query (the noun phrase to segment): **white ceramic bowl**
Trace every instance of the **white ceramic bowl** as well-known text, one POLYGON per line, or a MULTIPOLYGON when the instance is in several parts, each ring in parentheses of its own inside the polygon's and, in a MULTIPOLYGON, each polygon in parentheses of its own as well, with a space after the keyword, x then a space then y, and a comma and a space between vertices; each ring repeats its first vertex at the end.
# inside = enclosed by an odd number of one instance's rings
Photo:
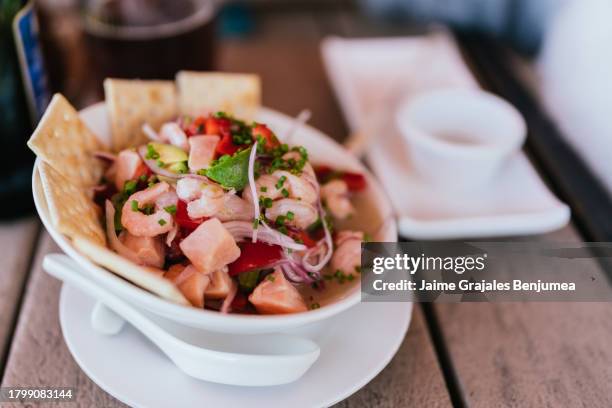
POLYGON ((508 102, 492 94, 476 89, 465 89, 453 88, 432 91, 410 98, 401 104, 396 114, 396 123, 406 142, 412 163, 421 176, 444 188, 458 190, 480 186, 490 182, 508 157, 519 150, 526 136, 526 124, 519 112, 508 102))
MULTIPOLYGON (((37 159, 33 174, 33 195, 40 218, 52 237, 64 252, 77 261, 83 271, 124 299, 146 310, 176 322, 197 328, 230 333, 256 333, 279 332, 327 319, 343 311, 360 302, 361 296, 358 280, 349 286, 346 291, 330 300, 319 309, 297 314, 268 316, 262 315, 225 315, 217 312, 182 306, 169 302, 130 283, 93 263, 74 249, 69 240, 52 227, 39 177, 37 159)), ((359 216, 354 218, 352 227, 359 228, 369 232, 377 228, 374 240, 393 242, 397 241, 397 231, 395 221, 391 219, 392 210, 387 197, 378 183, 364 166, 353 156, 333 140, 311 127, 305 126, 293 136, 291 143, 304 145, 308 150, 312 163, 330 164, 335 167, 365 173, 368 185, 367 190, 357 196, 355 202, 359 216)), ((99 103, 81 111, 81 117, 105 144, 110 140, 110 131, 105 104, 99 103)), ((269 109, 262 108, 258 114, 257 120, 270 126, 280 138, 291 128, 292 118, 269 109)))

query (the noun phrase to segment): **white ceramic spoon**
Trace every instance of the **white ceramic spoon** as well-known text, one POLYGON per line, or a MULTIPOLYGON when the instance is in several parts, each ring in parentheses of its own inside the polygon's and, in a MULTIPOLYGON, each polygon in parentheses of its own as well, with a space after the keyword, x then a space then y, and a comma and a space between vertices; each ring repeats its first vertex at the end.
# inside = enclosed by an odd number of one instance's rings
POLYGON ((195 378, 218 383, 245 386, 267 386, 289 383, 300 378, 319 357, 320 350, 317 344, 308 339, 279 334, 267 335, 232 335, 207 332, 168 322, 161 323, 159 320, 127 303, 81 273, 77 264, 66 255, 52 254, 45 257, 43 267, 49 274, 85 292, 104 304, 109 310, 100 309, 91 316, 99 314, 94 320, 112 335, 121 329, 123 319, 137 329, 151 341, 163 352, 185 373, 195 378))

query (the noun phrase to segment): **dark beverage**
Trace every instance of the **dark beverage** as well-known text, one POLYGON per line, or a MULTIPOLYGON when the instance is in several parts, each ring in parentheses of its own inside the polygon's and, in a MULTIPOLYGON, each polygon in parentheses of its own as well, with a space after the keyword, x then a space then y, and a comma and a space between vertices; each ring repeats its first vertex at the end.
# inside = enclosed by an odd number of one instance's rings
POLYGON ((31 186, 32 169, 34 156, 26 144, 34 125, 42 114, 50 98, 45 68, 41 55, 38 39, 38 23, 31 2, 16 0, 5 0, 0 2, 0 152, 2 158, 0 162, 0 218, 6 218, 26 213, 33 209, 31 186))
POLYGON ((214 4, 212 0, 88 0, 84 12, 84 28, 93 69, 97 72, 99 80, 108 77, 154 79, 172 79, 178 70, 209 70, 213 68, 214 54, 214 4))

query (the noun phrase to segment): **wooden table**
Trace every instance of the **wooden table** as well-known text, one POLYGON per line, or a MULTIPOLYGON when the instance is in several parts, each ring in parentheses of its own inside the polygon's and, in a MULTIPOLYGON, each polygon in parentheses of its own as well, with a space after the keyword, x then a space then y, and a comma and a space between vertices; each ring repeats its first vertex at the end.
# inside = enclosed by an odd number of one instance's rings
MULTIPOLYGON (((338 405, 349 407, 454 407, 612 406, 612 348, 608 346, 612 335, 612 309, 608 304, 586 303, 522 303, 488 304, 472 303, 423 305, 416 306, 408 334, 394 359, 370 384, 338 405)), ((58 300, 60 283, 47 275, 41 268, 42 259, 46 254, 60 251, 34 216, 26 219, 0 225, 0 256, 4 266, 0 271, 0 371, 3 386, 66 386, 77 388, 77 406, 115 407, 123 405, 90 381, 77 365, 66 348, 58 322, 58 300)), ((263 76, 264 104, 291 115, 306 107, 313 111, 312 124, 340 141, 346 136, 346 127, 323 70, 319 52, 319 41, 325 35, 334 33, 352 36, 408 33, 406 28, 365 23, 349 10, 341 8, 322 12, 272 11, 256 15, 256 32, 246 39, 223 40, 218 61, 222 70, 255 72, 263 76)), ((573 241, 582 239, 573 226, 569 226, 555 233, 529 238, 538 241, 573 241)))

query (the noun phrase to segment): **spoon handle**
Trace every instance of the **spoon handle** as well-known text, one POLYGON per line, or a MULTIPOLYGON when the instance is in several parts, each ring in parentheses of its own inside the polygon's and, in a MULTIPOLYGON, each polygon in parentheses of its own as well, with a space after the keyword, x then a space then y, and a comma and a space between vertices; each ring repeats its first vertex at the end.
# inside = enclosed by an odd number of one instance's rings
POLYGON ((43 268, 51 275, 83 291, 96 299, 107 307, 116 314, 118 318, 123 318, 140 331, 158 346, 162 351, 166 352, 165 347, 168 341, 176 341, 178 340, 161 328, 132 306, 107 290, 103 287, 97 284, 79 272, 74 261, 65 255, 57 254, 51 254, 46 256, 43 262, 43 268))

